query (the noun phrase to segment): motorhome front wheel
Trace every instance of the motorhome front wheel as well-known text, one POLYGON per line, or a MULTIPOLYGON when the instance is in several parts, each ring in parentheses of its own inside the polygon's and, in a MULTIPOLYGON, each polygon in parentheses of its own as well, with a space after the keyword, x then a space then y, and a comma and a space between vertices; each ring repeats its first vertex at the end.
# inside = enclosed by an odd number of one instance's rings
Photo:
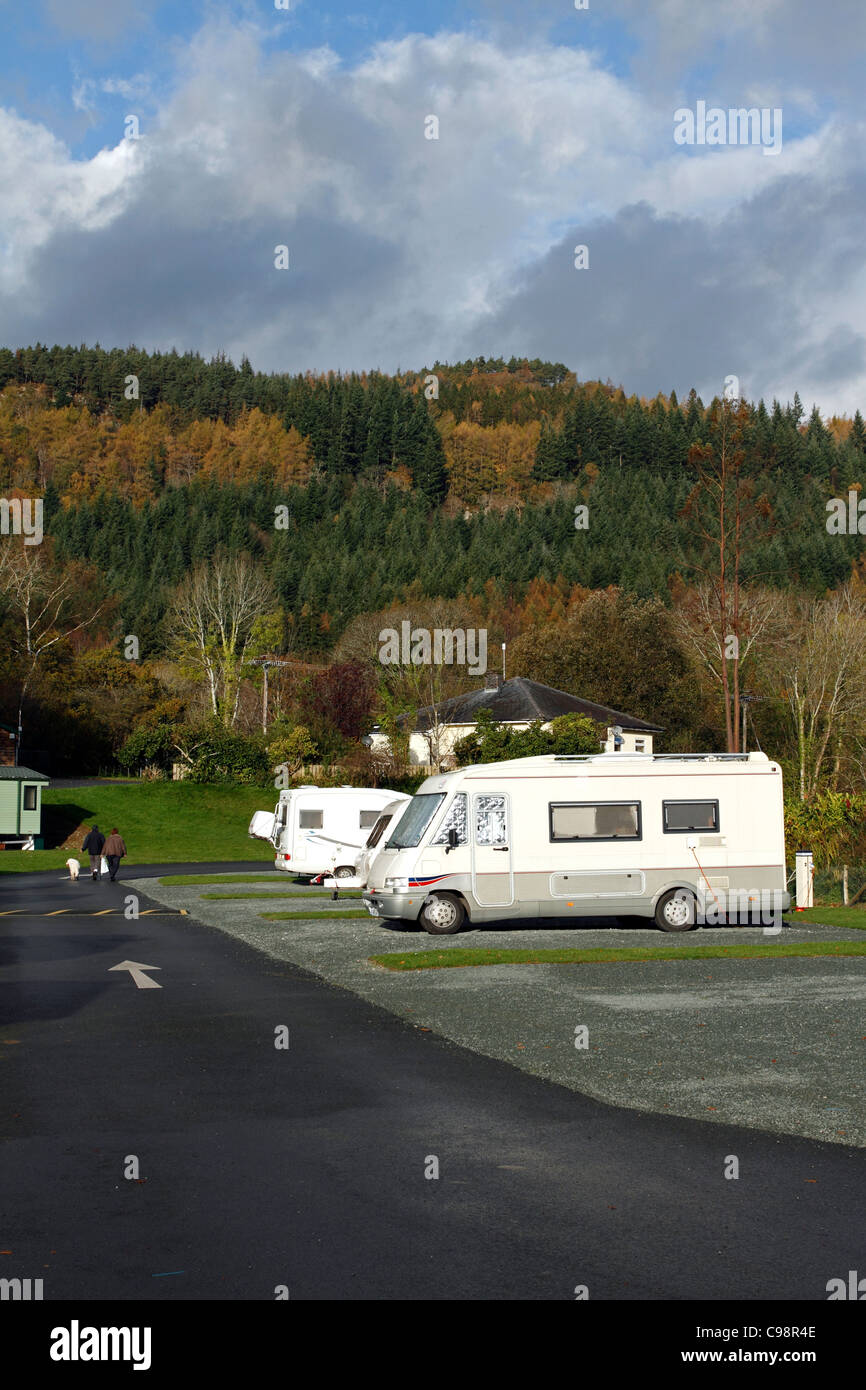
POLYGON ((432 894, 425 903, 419 917, 420 923, 429 934, 452 934, 459 931, 465 919, 465 910, 460 900, 447 894, 432 894))
POLYGON ((690 891, 683 889, 677 889, 663 894, 656 905, 655 920, 658 927, 669 932, 678 932, 693 929, 696 924, 696 899, 690 891))

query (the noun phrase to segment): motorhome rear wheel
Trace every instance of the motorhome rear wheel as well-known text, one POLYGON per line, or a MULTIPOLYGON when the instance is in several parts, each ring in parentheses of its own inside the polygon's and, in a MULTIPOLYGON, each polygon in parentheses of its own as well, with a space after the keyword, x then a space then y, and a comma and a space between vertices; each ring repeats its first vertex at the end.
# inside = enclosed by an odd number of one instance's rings
POLYGON ((429 934, 453 934, 459 932, 466 915, 462 902, 455 896, 448 894, 431 894, 421 910, 419 921, 429 934))
POLYGON ((685 889, 675 889, 663 894, 656 905, 655 920, 658 927, 669 932, 680 932, 693 929, 696 924, 696 900, 693 894, 685 889))

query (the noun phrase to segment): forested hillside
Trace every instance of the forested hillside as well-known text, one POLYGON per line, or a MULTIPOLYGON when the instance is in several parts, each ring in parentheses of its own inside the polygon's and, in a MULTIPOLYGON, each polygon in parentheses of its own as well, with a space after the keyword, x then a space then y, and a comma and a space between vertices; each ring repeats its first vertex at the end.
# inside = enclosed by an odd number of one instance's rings
MULTIPOLYGON (((860 491, 866 472, 866 430, 861 417, 826 420, 795 398, 786 404, 637 398, 610 383, 579 382, 561 362, 481 359, 398 374, 265 375, 219 357, 38 346, 0 353, 0 496, 43 500, 46 541, 28 549, 5 537, 0 576, 0 720, 14 725, 23 711, 30 742, 71 764, 111 765, 133 734, 125 764, 165 767, 172 758, 205 759, 199 734, 209 719, 237 738, 250 737, 259 719, 262 654, 290 662, 272 674, 273 714, 298 758, 360 756, 358 737, 377 718, 399 735, 397 715, 473 684, 464 670, 416 676, 382 670, 375 635, 389 622, 485 628, 492 654, 507 641, 509 668, 663 725, 663 748, 737 748, 743 719, 789 763, 804 799, 862 780, 866 757, 866 614, 861 534, 827 526, 827 500, 860 491), (228 590, 242 595, 245 618, 231 638, 190 618, 228 590), (36 641, 27 616, 41 594, 46 603, 36 641)), ((250 766, 250 747, 221 744, 206 766, 250 766)))
MULTIPOLYGON (((638 595, 668 597, 674 576, 693 576, 699 542, 682 513, 696 476, 688 452, 707 436, 707 410, 693 392, 684 408, 672 397, 646 403, 598 382, 580 385, 562 364, 481 359, 400 376, 275 376, 187 355, 40 347, 0 354, 0 488, 44 495, 49 529, 63 557, 94 562, 120 600, 124 624, 136 621, 147 651, 154 654, 167 593, 191 566, 221 548, 247 551, 264 559, 302 649, 326 652, 353 616, 413 593, 430 597, 481 594, 488 582, 519 598, 532 578, 562 579, 591 589, 616 584, 638 595), (274 529, 275 508, 288 506, 287 529, 274 529), (588 506, 585 529, 574 529, 576 504, 588 506), (436 374, 439 398, 426 400, 424 383, 436 374), (130 377, 138 379, 139 400, 123 395, 130 377)), ((743 577, 819 592, 843 582, 864 545, 860 537, 827 535, 825 501, 861 481, 866 445, 863 421, 823 423, 816 408, 807 421, 797 398, 792 404, 750 407, 743 439, 744 473, 767 500, 765 536, 745 557, 743 577)))

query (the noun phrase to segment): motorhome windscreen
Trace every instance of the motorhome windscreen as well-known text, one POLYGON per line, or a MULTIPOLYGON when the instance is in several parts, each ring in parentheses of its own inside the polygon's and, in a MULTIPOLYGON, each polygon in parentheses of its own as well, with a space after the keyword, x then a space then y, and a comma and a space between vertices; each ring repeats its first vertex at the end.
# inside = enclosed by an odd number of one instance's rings
POLYGON ((445 793, 428 793, 414 796, 409 802, 392 835, 385 844, 384 849, 400 849, 417 846, 444 797, 445 793))

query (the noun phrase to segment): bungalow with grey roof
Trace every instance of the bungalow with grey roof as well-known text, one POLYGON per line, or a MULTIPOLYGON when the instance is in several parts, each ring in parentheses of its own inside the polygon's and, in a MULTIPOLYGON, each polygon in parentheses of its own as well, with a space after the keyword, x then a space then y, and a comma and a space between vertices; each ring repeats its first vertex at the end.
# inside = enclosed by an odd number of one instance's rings
MULTIPOLYGON (((410 762, 414 765, 426 765, 436 761, 447 761, 457 741, 474 731, 479 710, 488 709, 496 722, 514 729, 524 729, 539 719, 546 729, 557 716, 574 713, 585 715, 606 729, 606 737, 600 740, 600 750, 653 753, 653 735, 663 732, 662 728, 620 711, 581 698, 523 677, 515 677, 504 681, 500 675, 488 672, 485 686, 419 710, 415 726, 410 737, 410 762)), ((366 740, 373 751, 389 751, 388 737, 376 725, 366 740)))

